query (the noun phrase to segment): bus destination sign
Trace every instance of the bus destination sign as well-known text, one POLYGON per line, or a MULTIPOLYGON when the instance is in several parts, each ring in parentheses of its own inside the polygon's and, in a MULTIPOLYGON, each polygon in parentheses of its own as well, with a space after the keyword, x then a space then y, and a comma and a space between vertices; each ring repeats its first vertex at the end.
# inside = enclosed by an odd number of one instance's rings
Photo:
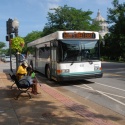
POLYGON ((95 37, 95 33, 84 33, 86 32, 80 33, 81 32, 77 33, 76 32, 72 33, 68 33, 64 32, 63 34, 63 38, 68 39, 76 38, 77 39, 94 39, 95 37))

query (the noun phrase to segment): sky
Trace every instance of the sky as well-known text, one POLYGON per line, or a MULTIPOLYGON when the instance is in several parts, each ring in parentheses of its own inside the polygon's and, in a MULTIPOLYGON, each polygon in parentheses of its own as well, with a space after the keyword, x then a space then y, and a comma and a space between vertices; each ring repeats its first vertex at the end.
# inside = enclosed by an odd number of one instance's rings
MULTIPOLYGON (((27 34, 32 32, 33 31, 42 31, 45 25, 48 22, 47 17, 47 13, 49 12, 53 12, 49 9, 54 8, 66 5, 69 7, 73 7, 77 9, 81 9, 84 11, 90 10, 94 13, 90 16, 93 18, 96 18, 98 10, 100 10, 101 15, 106 19, 107 19, 107 8, 113 8, 112 4, 112 0, 0 0, 0 42, 5 42, 7 47, 5 48, 8 48, 8 44, 9 45, 5 38, 7 33, 6 32, 6 22, 9 18, 15 20, 13 19, 17 19, 19 21, 19 25, 18 34, 20 37, 25 37, 27 34)), ((119 0, 119 3, 121 3, 125 2, 125 0, 119 0)))

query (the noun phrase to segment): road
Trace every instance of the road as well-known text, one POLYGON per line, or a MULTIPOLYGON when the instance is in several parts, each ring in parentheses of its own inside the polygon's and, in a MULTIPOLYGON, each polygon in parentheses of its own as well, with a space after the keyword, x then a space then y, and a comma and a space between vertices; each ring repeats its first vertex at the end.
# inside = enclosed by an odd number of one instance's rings
POLYGON ((73 83, 73 85, 69 84, 71 85, 64 86, 64 88, 85 98, 86 99, 90 100, 98 104, 114 111, 120 114, 125 116, 125 64, 123 63, 113 63, 103 62, 102 65, 103 71, 104 73, 103 78, 94 79, 90 79, 83 81, 77 81, 73 83))
MULTIPOLYGON (((39 81, 41 79, 46 81, 47 84, 55 88, 64 93, 66 92, 70 95, 68 96, 74 96, 75 99, 75 95, 78 96, 79 96, 87 100, 89 100, 101 106, 111 110, 115 112, 124 116, 125 116, 125 65, 124 63, 102 62, 102 66, 104 74, 102 78, 93 79, 89 79, 78 81, 65 82, 65 84, 63 85, 59 85, 57 84, 53 81, 49 81, 42 75, 37 73, 39 81), (71 92, 72 94, 70 94, 67 92, 71 92)), ((0 62, 0 71, 4 71, 3 72, 8 70, 9 72, 9 63, 6 63, 0 62)), ((15 61, 13 61, 13 68, 15 68, 15 61)))
POLYGON ((92 79, 88 79, 80 81, 75 81, 67 82, 66 81, 64 85, 58 86, 55 82, 51 81, 48 81, 48 84, 54 87, 59 88, 57 89, 63 92, 69 91, 73 93, 75 94, 73 95, 80 95, 78 96, 85 98, 83 99, 89 100, 97 104, 113 111, 124 116, 125 116, 125 64, 123 63, 106 62, 102 62, 102 66, 104 74, 102 78, 92 79), (63 87, 63 91, 62 89, 63 87))
MULTIPOLYGON (((6 72, 6 71, 10 72, 10 62, 6 62, 6 63, 0 60, 0 72, 6 72)), ((12 58, 12 68, 15 72, 16 66, 16 59, 14 58, 12 58)))
POLYGON ((69 84, 71 85, 64 86, 64 88, 77 94, 98 104, 114 111, 125 116, 125 63, 111 63, 103 62, 102 65, 103 71, 104 73, 103 78, 93 79, 91 79, 83 81, 77 81, 73 83, 73 85, 69 84))

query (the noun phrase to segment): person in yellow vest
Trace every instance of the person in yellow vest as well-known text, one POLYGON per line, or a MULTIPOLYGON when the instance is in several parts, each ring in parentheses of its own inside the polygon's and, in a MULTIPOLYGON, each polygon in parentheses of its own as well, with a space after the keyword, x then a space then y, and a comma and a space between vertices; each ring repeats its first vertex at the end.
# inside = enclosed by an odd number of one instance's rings
POLYGON ((27 62, 23 62, 18 68, 16 74, 18 80, 20 80, 23 76, 27 75, 27 69, 28 65, 27 62))

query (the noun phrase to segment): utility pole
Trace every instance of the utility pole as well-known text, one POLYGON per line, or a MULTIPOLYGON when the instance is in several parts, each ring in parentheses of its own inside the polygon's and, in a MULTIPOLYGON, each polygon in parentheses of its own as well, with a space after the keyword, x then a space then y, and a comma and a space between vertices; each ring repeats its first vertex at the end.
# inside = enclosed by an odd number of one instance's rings
MULTIPOLYGON (((19 23, 17 19, 14 19, 12 23, 12 25, 14 29, 15 37, 19 36, 18 35, 18 31, 19 23)), ((20 54, 17 49, 16 56, 16 70, 17 72, 18 67, 20 63, 20 54)))
POLYGON ((11 54, 12 56, 11 51, 11 40, 13 37, 13 35, 11 34, 13 31, 13 29, 12 24, 13 20, 9 18, 7 22, 6 20, 6 24, 7 32, 6 41, 9 41, 9 46, 10 60, 10 69, 13 73, 12 64, 12 59, 11 56, 12 58, 11 54))
MULTIPOLYGON (((12 56, 11 51, 11 39, 13 38, 13 34, 10 33, 15 33, 15 37, 19 36, 18 35, 18 28, 19 24, 18 20, 15 19, 13 20, 9 18, 7 22, 6 20, 6 26, 7 30, 6 28, 7 32, 6 41, 9 41, 9 45, 10 59, 10 69, 13 73, 12 64, 12 59, 11 56, 12 58, 11 54, 12 56)), ((16 54, 16 71, 17 69, 17 68, 19 64, 19 54, 16 54)))

